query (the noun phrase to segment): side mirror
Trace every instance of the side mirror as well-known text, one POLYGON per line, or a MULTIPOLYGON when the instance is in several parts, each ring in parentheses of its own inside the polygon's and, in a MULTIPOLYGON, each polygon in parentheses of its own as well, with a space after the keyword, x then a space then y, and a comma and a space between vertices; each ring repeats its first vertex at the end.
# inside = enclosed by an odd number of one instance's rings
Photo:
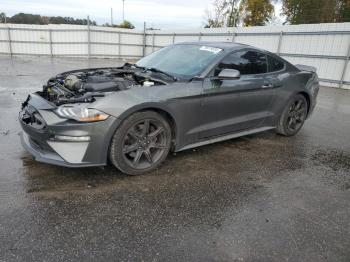
POLYGON ((239 79, 240 77, 240 72, 238 70, 232 69, 224 69, 219 73, 218 78, 219 79, 239 79))

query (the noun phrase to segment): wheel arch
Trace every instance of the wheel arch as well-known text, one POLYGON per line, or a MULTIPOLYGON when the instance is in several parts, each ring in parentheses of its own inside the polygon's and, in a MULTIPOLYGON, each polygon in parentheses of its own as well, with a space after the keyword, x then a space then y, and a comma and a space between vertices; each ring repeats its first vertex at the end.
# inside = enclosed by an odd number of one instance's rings
POLYGON ((302 92, 297 93, 298 96, 298 94, 303 95, 307 102, 307 115, 309 115, 309 113, 311 105, 311 99, 310 95, 306 92, 304 91, 300 91, 302 92))
POLYGON ((117 117, 122 121, 123 121, 129 117, 131 115, 138 112, 151 111, 155 112, 163 116, 170 126, 171 130, 172 142, 172 146, 174 146, 178 140, 178 127, 175 116, 174 115, 167 107, 157 103, 148 103, 146 104, 142 104, 129 109, 123 113, 120 117, 117 117))

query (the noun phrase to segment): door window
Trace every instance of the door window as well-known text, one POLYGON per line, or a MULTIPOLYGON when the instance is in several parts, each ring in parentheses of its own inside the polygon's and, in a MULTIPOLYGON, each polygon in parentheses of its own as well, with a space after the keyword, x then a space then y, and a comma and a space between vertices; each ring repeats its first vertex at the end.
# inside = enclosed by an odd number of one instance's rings
POLYGON ((218 75, 222 69, 235 69, 240 71, 241 75, 256 74, 261 74, 267 72, 267 57, 265 54, 250 50, 246 50, 248 51, 243 51, 235 52, 227 56, 220 62, 215 70, 214 75, 218 75))

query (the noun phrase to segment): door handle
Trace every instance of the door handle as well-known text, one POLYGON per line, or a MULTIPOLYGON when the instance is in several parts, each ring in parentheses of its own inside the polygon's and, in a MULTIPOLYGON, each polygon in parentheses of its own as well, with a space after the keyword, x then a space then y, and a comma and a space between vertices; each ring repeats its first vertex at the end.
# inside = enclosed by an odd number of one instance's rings
POLYGON ((264 89, 270 88, 273 88, 274 86, 274 85, 270 83, 271 84, 265 84, 260 87, 264 89))

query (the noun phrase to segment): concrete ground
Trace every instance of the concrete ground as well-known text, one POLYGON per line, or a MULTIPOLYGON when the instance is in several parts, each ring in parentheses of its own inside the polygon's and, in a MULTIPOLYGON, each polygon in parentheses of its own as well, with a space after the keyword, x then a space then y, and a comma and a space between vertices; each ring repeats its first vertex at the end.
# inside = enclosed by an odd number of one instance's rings
POLYGON ((288 138, 267 132, 211 145, 169 156, 165 163, 156 171, 145 176, 131 177, 123 175, 112 167, 71 169, 53 166, 35 162, 21 147, 18 134, 20 129, 17 117, 20 105, 28 93, 38 90, 49 77, 62 71, 81 67, 119 65, 121 61, 111 60, 94 60, 34 58, 16 58, 0 57, 0 257, 1 261, 230 261, 350 261, 350 91, 327 88, 321 89, 316 110, 297 136, 288 138))

